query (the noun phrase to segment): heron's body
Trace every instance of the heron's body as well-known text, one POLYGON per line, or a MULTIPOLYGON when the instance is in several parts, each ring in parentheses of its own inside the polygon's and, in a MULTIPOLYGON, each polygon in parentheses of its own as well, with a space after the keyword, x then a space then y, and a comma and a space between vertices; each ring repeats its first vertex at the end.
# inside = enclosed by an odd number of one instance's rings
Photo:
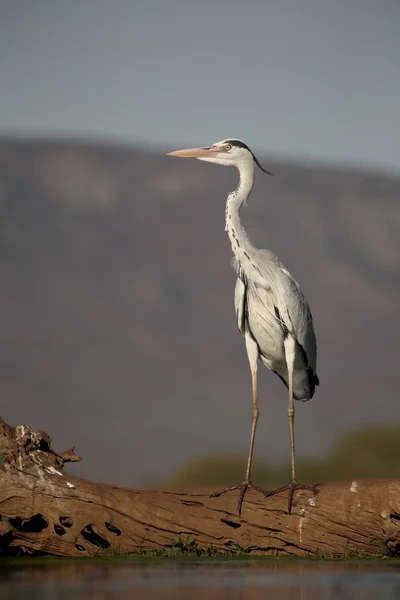
POLYGON ((238 328, 244 338, 251 371, 253 395, 252 426, 249 455, 245 479, 241 485, 224 489, 215 496, 239 487, 241 491, 237 508, 240 514, 245 491, 251 486, 251 468, 256 428, 259 415, 257 385, 257 370, 259 360, 280 377, 289 392, 288 416, 289 420, 292 466, 292 476, 289 491, 288 511, 290 513, 294 489, 298 487, 295 474, 294 419, 293 399, 305 401, 311 399, 319 382, 316 372, 317 346, 310 308, 298 283, 273 252, 255 248, 249 239, 240 221, 240 208, 245 204, 254 184, 254 163, 267 173, 259 164, 256 158, 247 146, 239 140, 229 139, 205 148, 197 148, 172 152, 176 156, 198 158, 202 160, 237 167, 240 175, 238 188, 228 195, 225 214, 225 229, 229 237, 234 255, 233 264, 237 274, 235 293, 235 308, 238 328))
MULTIPOLYGON (((237 278, 235 290, 235 308, 239 330, 243 336, 249 335, 256 344, 260 359, 264 365, 276 374, 288 388, 288 373, 284 341, 287 336, 293 337, 294 346, 293 381, 293 395, 296 400, 306 401, 312 398, 315 391, 316 377, 303 346, 297 339, 298 333, 293 330, 289 331, 281 316, 272 290, 248 281, 242 275, 237 278), (259 306, 263 306, 266 310, 261 313, 259 306)), ((283 266, 275 255, 270 252, 268 258, 277 262, 280 268, 284 269, 282 276, 287 277, 283 266)), ((310 318, 306 313, 303 323, 305 330, 309 327, 306 321, 310 318)), ((299 289, 293 288, 293 294, 302 293, 299 289)), ((240 266, 236 263, 234 268, 240 273, 240 266)), ((288 280, 287 285, 291 287, 292 283, 288 280)))

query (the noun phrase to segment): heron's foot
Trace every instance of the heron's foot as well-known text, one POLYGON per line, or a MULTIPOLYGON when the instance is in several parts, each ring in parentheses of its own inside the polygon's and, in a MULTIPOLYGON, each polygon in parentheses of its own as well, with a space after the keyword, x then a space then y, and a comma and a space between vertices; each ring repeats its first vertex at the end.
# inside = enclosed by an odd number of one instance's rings
POLYGON ((251 481, 244 481, 240 484, 235 485, 226 487, 219 491, 212 494, 211 493, 211 497, 218 497, 228 492, 236 490, 240 490, 237 507, 237 511, 239 516, 241 515, 242 506, 245 494, 249 489, 253 489, 259 492, 265 496, 268 492, 267 493, 261 488, 257 486, 253 485, 251 481))
POLYGON ((320 493, 318 487, 320 484, 311 485, 299 484, 294 478, 290 483, 286 485, 271 491, 264 492, 264 496, 267 497, 272 496, 287 490, 289 491, 288 497, 288 501, 287 510, 288 514, 291 514, 292 505, 294 493, 297 490, 307 490, 312 491, 316 494, 320 493))

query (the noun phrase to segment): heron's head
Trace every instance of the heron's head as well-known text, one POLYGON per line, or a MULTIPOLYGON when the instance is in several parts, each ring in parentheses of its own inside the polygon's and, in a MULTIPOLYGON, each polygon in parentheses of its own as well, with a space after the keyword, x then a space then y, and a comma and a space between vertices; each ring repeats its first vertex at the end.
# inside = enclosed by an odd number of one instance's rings
POLYGON ((186 149, 171 152, 167 155, 186 158, 196 158, 203 161, 211 162, 227 166, 234 166, 240 169, 248 165, 253 167, 254 163, 264 172, 269 175, 273 175, 262 167, 253 153, 243 141, 229 138, 210 145, 212 146, 186 149))

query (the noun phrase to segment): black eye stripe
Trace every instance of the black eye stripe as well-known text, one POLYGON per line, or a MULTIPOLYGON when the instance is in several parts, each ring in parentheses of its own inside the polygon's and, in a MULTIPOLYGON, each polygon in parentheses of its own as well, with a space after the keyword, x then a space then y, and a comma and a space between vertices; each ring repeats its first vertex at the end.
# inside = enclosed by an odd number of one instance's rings
POLYGON ((227 140, 223 143, 233 146, 246 149, 247 150, 252 153, 248 146, 243 142, 242 142, 239 140, 227 140))
POLYGON ((239 140, 235 140, 234 139, 230 140, 226 140, 223 142, 225 146, 228 144, 232 146, 232 147, 236 147, 246 149, 252 156, 257 166, 265 173, 269 175, 273 175, 274 174, 266 170, 262 167, 257 159, 253 153, 247 145, 243 142, 239 140))

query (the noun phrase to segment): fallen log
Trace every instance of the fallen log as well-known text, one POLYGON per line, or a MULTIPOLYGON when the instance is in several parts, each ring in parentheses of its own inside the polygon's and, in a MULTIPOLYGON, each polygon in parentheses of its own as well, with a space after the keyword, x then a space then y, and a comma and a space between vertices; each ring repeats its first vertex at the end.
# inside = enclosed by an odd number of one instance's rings
POLYGON ((236 514, 237 491, 213 499, 205 490, 177 493, 132 490, 90 481, 64 473, 64 463, 82 460, 72 449, 59 454, 52 449, 50 436, 41 431, 34 431, 26 425, 10 427, 0 417, 0 555, 33 554, 47 554, 61 556, 113 555, 168 551, 175 548, 200 554, 229 553, 310 556, 336 556, 352 553, 362 556, 400 555, 400 480, 359 480, 321 485, 319 494, 305 490, 296 492, 291 516, 285 513, 287 494, 282 494, 265 499, 260 493, 251 491, 246 494, 241 517, 236 514))

